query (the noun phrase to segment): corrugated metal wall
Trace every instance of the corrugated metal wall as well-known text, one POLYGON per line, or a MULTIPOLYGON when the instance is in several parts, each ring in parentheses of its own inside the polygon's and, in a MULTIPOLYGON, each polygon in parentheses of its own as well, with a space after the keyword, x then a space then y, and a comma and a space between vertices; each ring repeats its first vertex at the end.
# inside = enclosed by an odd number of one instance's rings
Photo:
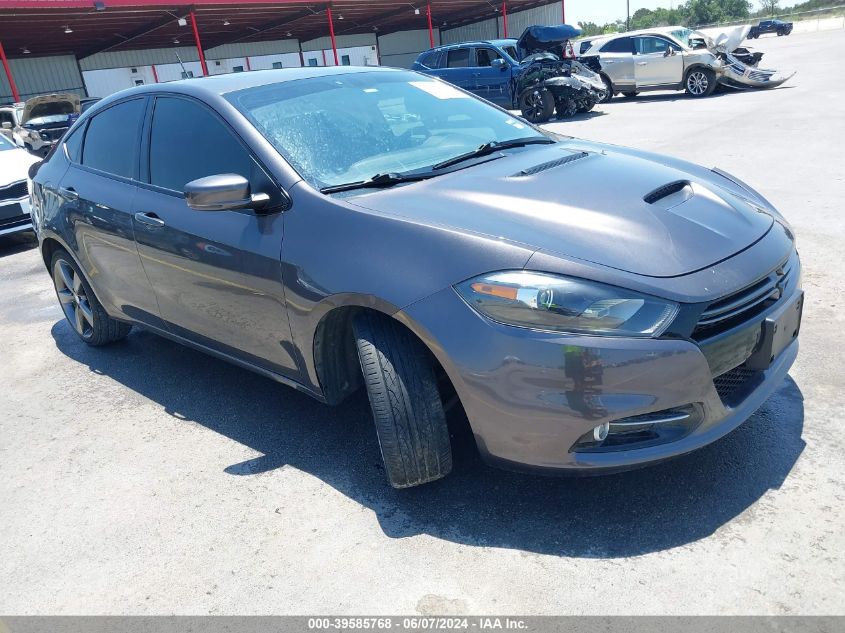
POLYGON ((441 35, 443 44, 453 44, 467 41, 497 39, 499 37, 497 27, 497 23, 495 19, 490 19, 451 29, 443 30, 441 35))
MULTIPOLYGON (((562 12, 561 1, 523 11, 508 13, 508 36, 512 38, 518 38, 526 27, 533 25, 553 25, 560 24, 562 20, 562 12)), ((504 28, 503 19, 500 15, 499 19, 490 19, 447 30, 442 31, 443 44, 453 44, 467 41, 497 39, 504 36, 504 28)))
POLYGON ((198 56, 195 46, 180 46, 171 48, 140 50, 114 51, 99 53, 79 60, 79 65, 83 71, 111 68, 121 68, 174 63, 178 63, 178 57, 184 62, 193 61, 198 61, 198 56))
MULTIPOLYGON (((508 14, 508 35, 512 38, 518 38, 527 27, 534 25, 557 25, 562 23, 562 13, 561 2, 555 2, 551 4, 527 10, 508 14)), ((498 18, 500 33, 504 33, 503 21, 502 16, 498 18)))
MULTIPOLYGON (((428 50, 430 46, 429 33, 427 29, 404 31, 378 36, 378 45, 382 65, 403 68, 410 68, 413 63, 422 51, 428 50)), ((435 46, 440 45, 440 29, 434 29, 435 46)))
MULTIPOLYGON (((84 83, 75 56, 66 56, 44 57, 10 59, 9 63, 20 97, 24 99, 41 94, 55 92, 73 92, 85 97, 84 83)), ((0 71, 0 103, 12 103, 11 90, 4 73, 0 71)))
POLYGON ((206 59, 216 59, 260 56, 293 53, 298 54, 299 50, 298 41, 293 39, 262 42, 226 44, 205 50, 206 59))
MULTIPOLYGON (((336 44, 338 48, 350 48, 362 46, 374 46, 377 44, 376 35, 372 34, 342 35, 336 37, 336 44)), ((330 37, 326 36, 307 41, 303 41, 301 45, 303 51, 309 51, 331 49, 332 45, 330 37)))

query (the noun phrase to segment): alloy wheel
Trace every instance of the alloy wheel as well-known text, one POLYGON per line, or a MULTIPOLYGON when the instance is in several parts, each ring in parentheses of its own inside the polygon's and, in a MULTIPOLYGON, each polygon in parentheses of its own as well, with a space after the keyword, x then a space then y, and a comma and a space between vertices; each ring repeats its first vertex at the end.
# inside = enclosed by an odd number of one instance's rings
POLYGON ((93 334, 94 314, 81 278, 67 262, 60 259, 56 262, 53 276, 57 294, 62 308, 67 319, 81 337, 88 339, 93 334))
POLYGON ((709 84, 707 76, 702 71, 697 71, 690 73, 690 74, 687 80, 687 87, 690 93, 697 96, 703 94, 707 91, 709 84))
POLYGON ((537 91, 534 91, 527 95, 525 102, 527 107, 528 112, 531 116, 532 119, 540 116, 543 111, 543 102, 541 94, 537 91))

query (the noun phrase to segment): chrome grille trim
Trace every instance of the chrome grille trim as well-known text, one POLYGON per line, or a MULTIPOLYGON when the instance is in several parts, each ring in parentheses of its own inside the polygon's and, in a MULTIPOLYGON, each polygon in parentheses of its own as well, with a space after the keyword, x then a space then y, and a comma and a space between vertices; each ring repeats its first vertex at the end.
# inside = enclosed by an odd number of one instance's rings
POLYGON ((17 200, 28 196, 27 184, 25 180, 21 180, 0 188, 0 201, 13 200, 17 200))
POLYGON ((768 301, 777 301, 782 295, 783 291, 789 280, 792 270, 790 263, 786 262, 762 279, 739 291, 711 303, 700 316, 693 334, 699 336, 709 330, 714 330, 721 324, 734 321, 768 301))

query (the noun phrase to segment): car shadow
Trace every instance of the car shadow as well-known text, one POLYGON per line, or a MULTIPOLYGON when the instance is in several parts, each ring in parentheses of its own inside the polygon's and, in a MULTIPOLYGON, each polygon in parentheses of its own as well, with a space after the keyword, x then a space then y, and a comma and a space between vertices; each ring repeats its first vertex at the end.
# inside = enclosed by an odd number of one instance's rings
POLYGON ((588 112, 580 112, 568 117, 559 117, 556 115, 547 123, 562 123, 576 121, 584 121, 604 116, 608 113, 595 109, 588 112))
POLYGON ((467 435, 458 432, 453 438, 456 456, 454 471, 446 479, 418 488, 395 492, 385 481, 366 396, 360 391, 339 408, 330 408, 270 380, 136 328, 125 341, 106 348, 91 348, 82 343, 63 320, 51 327, 56 346, 63 354, 98 374, 104 374, 163 407, 173 418, 173 424, 196 423, 257 451, 261 456, 241 463, 212 465, 230 474, 248 479, 287 465, 313 475, 374 512, 385 535, 396 539, 421 534, 467 545, 505 548, 568 557, 609 558, 632 556, 681 546, 709 536, 753 506, 767 491, 780 487, 803 450, 803 398, 791 377, 749 421, 723 439, 690 455, 636 471, 591 478, 551 478, 500 471, 483 465, 467 435))
POLYGON ((0 257, 5 257, 36 248, 39 244, 33 231, 24 231, 23 232, 0 236, 0 257))

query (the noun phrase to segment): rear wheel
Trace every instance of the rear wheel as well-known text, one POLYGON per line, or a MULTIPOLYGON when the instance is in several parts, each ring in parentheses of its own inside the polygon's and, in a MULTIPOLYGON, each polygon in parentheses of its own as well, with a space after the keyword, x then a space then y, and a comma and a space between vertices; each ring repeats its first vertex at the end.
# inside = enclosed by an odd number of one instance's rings
POLYGON ((634 98, 634 97, 638 96, 639 92, 635 91, 630 91, 628 92, 623 92, 622 95, 627 98, 634 98))
POLYGON ((131 325, 110 318, 96 297, 74 261, 66 251, 57 249, 52 258, 51 267, 55 290, 66 319, 79 337, 86 343, 93 346, 100 346, 123 339, 131 329, 131 325))
POLYGON ((452 455, 448 428, 431 357, 427 349, 403 327, 391 318, 363 312, 353 320, 353 331, 363 375, 371 406, 380 448, 388 478, 393 488, 405 488, 422 484, 444 477, 452 469, 452 455))
POLYGON ((710 96, 715 89, 716 85, 715 73, 711 70, 706 68, 693 68, 687 75, 685 81, 685 89, 688 94, 694 98, 710 96))
POLYGON ((531 123, 543 123, 548 121, 552 117, 555 107, 555 102, 553 97, 549 91, 545 88, 533 88, 525 90, 520 96, 519 101, 519 106, 523 117, 531 123))

